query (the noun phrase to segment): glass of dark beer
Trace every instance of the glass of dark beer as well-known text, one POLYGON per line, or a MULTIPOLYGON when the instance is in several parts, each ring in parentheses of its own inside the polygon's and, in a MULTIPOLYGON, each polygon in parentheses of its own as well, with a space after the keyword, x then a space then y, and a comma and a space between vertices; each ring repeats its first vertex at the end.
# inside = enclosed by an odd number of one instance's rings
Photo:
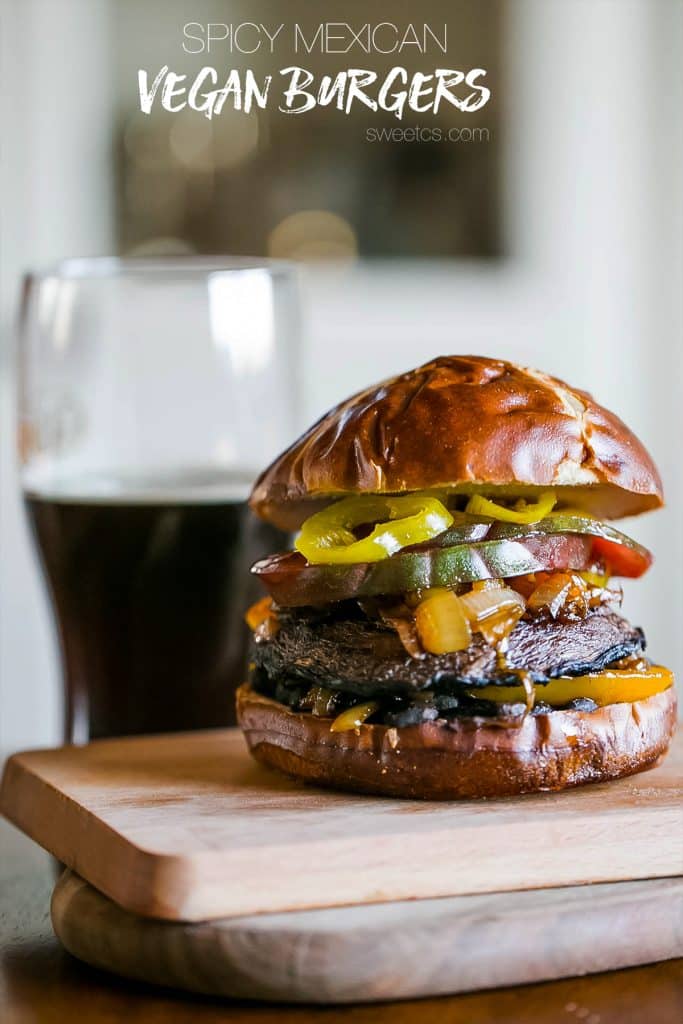
POLYGON ((297 309, 292 270, 276 263, 197 258, 185 261, 105 260, 72 261, 26 279, 22 303, 20 353, 19 444, 25 502, 51 597, 60 640, 65 694, 64 741, 79 743, 102 737, 222 726, 234 722, 234 690, 244 677, 249 643, 243 612, 260 594, 247 572, 254 559, 285 546, 286 537, 252 517, 245 502, 255 475, 294 436, 297 401, 297 309))

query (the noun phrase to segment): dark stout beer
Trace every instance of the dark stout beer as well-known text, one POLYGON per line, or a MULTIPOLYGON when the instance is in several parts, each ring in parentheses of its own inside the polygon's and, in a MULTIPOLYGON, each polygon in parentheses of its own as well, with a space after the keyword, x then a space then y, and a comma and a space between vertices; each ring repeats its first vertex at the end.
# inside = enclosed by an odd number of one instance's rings
POLYGON ((286 536, 255 519, 246 506, 247 481, 212 480, 201 482, 183 477, 142 487, 127 479, 94 486, 91 480, 51 490, 28 490, 26 502, 54 605, 62 649, 66 700, 66 740, 79 742, 100 737, 225 726, 234 722, 234 691, 245 676, 249 633, 242 618, 247 607, 264 594, 247 570, 254 559, 287 546, 286 536))

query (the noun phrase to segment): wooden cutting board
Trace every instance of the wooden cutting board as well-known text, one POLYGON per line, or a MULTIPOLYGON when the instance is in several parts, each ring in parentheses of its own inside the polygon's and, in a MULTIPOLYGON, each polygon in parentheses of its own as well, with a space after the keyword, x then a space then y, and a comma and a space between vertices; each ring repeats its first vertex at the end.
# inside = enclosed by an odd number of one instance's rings
POLYGON ((486 894, 233 918, 190 924, 152 920, 127 912, 68 870, 54 890, 51 911, 55 932, 68 951, 96 967, 152 983, 225 997, 308 1003, 346 1003, 435 996, 599 972, 683 955, 683 877, 494 894, 486 894))
POLYGON ((86 746, 17 754, 7 762, 0 792, 0 808, 16 825, 122 907, 139 914, 179 922, 334 906, 683 875, 683 736, 678 736, 667 759, 655 770, 625 780, 561 793, 476 802, 430 803, 347 795, 303 786, 257 765, 248 755, 238 729, 103 741, 86 746))

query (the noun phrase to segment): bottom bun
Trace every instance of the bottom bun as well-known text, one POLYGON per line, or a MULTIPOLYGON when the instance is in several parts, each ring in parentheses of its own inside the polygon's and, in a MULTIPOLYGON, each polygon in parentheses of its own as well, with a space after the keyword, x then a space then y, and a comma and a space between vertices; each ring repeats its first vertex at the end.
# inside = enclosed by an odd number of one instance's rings
POLYGON ((330 720, 299 712, 255 692, 248 684, 237 691, 237 717, 252 755, 259 761, 297 778, 333 788, 398 797, 444 799, 503 796, 560 789, 627 776, 652 767, 667 750, 676 724, 676 699, 673 687, 638 702, 611 704, 592 712, 563 710, 527 717, 519 727, 505 728, 484 719, 461 719, 445 725, 432 722, 401 728, 364 724, 356 731, 330 732, 330 720))

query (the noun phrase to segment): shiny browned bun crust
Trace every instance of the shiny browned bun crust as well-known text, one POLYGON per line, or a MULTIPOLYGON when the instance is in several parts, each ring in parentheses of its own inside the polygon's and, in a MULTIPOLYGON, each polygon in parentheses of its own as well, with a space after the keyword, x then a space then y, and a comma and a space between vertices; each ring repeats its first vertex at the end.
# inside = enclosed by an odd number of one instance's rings
POLYGON ((258 761, 297 778, 327 787, 387 796, 438 800, 483 797, 499 797, 559 789, 627 776, 649 768, 667 751, 676 723, 676 699, 673 687, 642 701, 609 705, 591 713, 567 710, 527 717, 521 727, 508 729, 489 724, 483 719, 461 720, 445 726, 432 722, 398 729, 380 725, 364 725, 356 732, 331 733, 328 720, 292 710, 244 685, 237 692, 237 716, 251 753, 258 761))
POLYGON ((473 356, 445 356, 353 395, 326 414, 266 469, 255 484, 249 503, 257 514, 285 529, 294 529, 315 509, 317 501, 348 493, 398 493, 435 488, 463 490, 504 488, 510 493, 532 487, 565 487, 564 499, 602 518, 616 518, 646 511, 662 505, 662 485, 656 467, 642 444, 620 419, 596 403, 590 395, 542 373, 500 360, 473 356))

